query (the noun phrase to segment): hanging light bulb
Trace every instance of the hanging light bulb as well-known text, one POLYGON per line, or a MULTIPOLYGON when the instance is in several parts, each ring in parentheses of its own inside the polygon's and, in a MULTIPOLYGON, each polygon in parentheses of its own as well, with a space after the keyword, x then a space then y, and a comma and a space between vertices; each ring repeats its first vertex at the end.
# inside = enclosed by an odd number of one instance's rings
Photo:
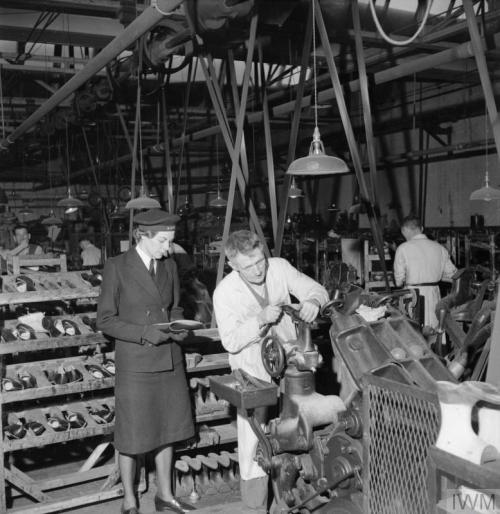
POLYGON ((187 197, 186 195, 185 203, 177 209, 177 213, 179 216, 184 217, 188 215, 189 214, 191 210, 191 206, 187 197))
POLYGON ((62 224, 62 222, 61 218, 57 217, 54 212, 53 209, 51 209, 48 217, 44 219, 41 223, 43 224, 41 225, 58 225, 62 224))
POLYGON ((485 173, 485 185, 481 188, 476 190, 471 193, 470 198, 471 201, 476 200, 486 201, 488 202, 494 200, 500 200, 500 190, 497 189, 490 186, 489 183, 488 170, 485 173))
POLYGON ((312 32, 313 52, 313 73, 314 95, 314 108, 315 126, 308 156, 294 160, 290 165, 286 173, 290 175, 318 176, 347 173, 349 170, 345 161, 337 157, 326 155, 323 144, 321 140, 318 124, 317 80, 316 75, 316 41, 315 26, 316 22, 315 9, 315 4, 316 0, 312 0, 312 18, 313 28, 312 32))
POLYGON ((85 205, 82 201, 72 195, 70 184, 70 168, 69 147, 68 124, 66 122, 66 160, 67 182, 67 196, 63 198, 57 202, 57 206, 65 208, 65 213, 68 214, 77 210, 85 205), (72 211, 68 212, 69 208, 72 211))
POLYGON ((150 197, 147 193, 144 184, 142 184, 140 190, 139 196, 128 201, 125 206, 126 209, 146 209, 161 208, 161 203, 154 199, 150 197))
POLYGON ((216 157, 217 179, 217 197, 210 202, 210 206, 217 208, 222 208, 227 206, 227 200, 221 196, 220 185, 220 179, 219 156, 218 135, 216 135, 216 157))
POLYGON ((72 212, 76 211, 77 209, 81 208, 86 204, 80 200, 72 195, 71 189, 68 185, 67 194, 68 195, 57 202, 57 207, 62 207, 66 209, 65 212, 70 213, 66 211, 69 209, 74 209, 72 212))
POLYGON ((19 215, 25 216, 29 216, 33 214, 33 211, 29 208, 27 204, 23 204, 25 205, 22 205, 19 211, 19 215))
POLYGON ((485 159, 485 185, 481 188, 476 190, 471 193, 470 198, 471 201, 477 200, 484 201, 500 200, 500 190, 494 188, 489 185, 488 158, 488 133, 487 112, 485 112, 485 136, 486 140, 485 159))
POLYGON ((218 190, 217 195, 217 197, 210 202, 210 206, 216 208, 222 208, 227 206, 227 200, 222 197, 220 191, 221 190, 218 190))
POLYGON ((293 199, 297 198, 302 197, 304 196, 302 190, 298 188, 296 184, 295 177, 293 177, 290 189, 288 194, 289 198, 293 199))
MULTIPOLYGON (((136 127, 134 138, 134 158, 132 164, 132 177, 131 194, 134 195, 135 183, 135 175, 137 140, 139 143, 140 169, 141 183, 139 196, 128 201, 125 206, 126 209, 146 209, 161 208, 160 202, 150 197, 147 191, 144 178, 143 163, 142 132, 141 105, 141 89, 140 71, 137 74, 137 86, 136 109, 135 121, 136 127)), ((144 39, 142 37, 139 41, 139 70, 142 69, 142 59, 144 39)))
POLYGON ((14 212, 10 211, 6 211, 6 212, 2 214, 3 221, 7 223, 15 221, 17 218, 14 212))

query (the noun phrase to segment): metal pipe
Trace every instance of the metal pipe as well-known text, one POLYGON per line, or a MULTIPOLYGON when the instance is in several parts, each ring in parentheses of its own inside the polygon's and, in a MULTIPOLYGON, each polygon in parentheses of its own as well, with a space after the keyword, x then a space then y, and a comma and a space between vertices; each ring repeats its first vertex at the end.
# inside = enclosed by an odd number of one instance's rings
POLYGON ((141 36, 153 27, 169 12, 173 10, 181 4, 184 0, 156 0, 152 5, 146 9, 118 36, 94 57, 87 65, 60 88, 41 106, 22 123, 5 139, 0 142, 0 149, 6 149, 18 138, 29 130, 46 115, 97 73, 113 59, 132 44, 141 36))

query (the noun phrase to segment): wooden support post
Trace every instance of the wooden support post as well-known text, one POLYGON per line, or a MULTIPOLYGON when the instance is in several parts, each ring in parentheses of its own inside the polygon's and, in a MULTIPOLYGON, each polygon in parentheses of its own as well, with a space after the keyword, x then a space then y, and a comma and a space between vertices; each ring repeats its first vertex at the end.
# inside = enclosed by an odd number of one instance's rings
POLYGON ((47 503, 51 501, 51 497, 42 492, 36 484, 34 480, 13 466, 9 469, 5 469, 5 479, 18 489, 22 491, 32 498, 38 501, 47 503))
POLYGON ((171 163, 170 140, 168 125, 167 106, 166 102, 165 87, 161 87, 161 101, 163 133, 164 157, 165 161, 167 184, 167 192, 168 212, 172 214, 174 211, 173 179, 171 163))
POLYGON ((367 149, 370 172, 370 190, 372 203, 376 206, 376 192, 377 174, 376 159, 371 110, 364 52, 361 31, 359 8, 358 0, 354 0, 352 4, 353 22, 358 70, 363 111, 367 149))
POLYGON ((484 53, 484 49, 482 40, 478 30, 476 18, 471 0, 463 0, 463 4, 468 28, 471 39, 471 43, 485 99, 489 119, 492 126, 493 134, 497 151, 497 156, 500 162, 500 121, 499 117, 492 85, 488 70, 486 59, 484 53))
POLYGON ((109 446, 110 442, 104 442, 97 445, 81 467, 80 466, 79 472, 84 472, 89 470, 94 467, 94 466, 108 446, 109 446))
MULTIPOLYGON (((200 64, 206 79, 209 92, 227 148, 231 155, 232 161, 231 183, 234 176, 240 190, 241 196, 245 199, 246 182, 239 161, 245 116, 246 104, 248 93, 249 77, 255 45, 257 22, 257 14, 252 19, 246 64, 242 88, 242 92, 239 112, 236 121, 237 130, 234 145, 228 128, 227 117, 224 108, 220 104, 221 95, 217 93, 217 83, 213 81, 206 63, 204 57, 200 57, 200 64)), ((259 224, 255 208, 251 199, 248 197, 247 202, 250 219, 254 225, 258 236, 263 241, 265 254, 269 253, 262 229, 259 224)), ((234 200, 228 197, 228 204, 226 210, 226 216, 223 235, 223 241, 225 241, 229 233, 232 209, 234 200)), ((222 252, 219 259, 217 278, 217 284, 222 278, 225 257, 222 252)), ((230 183, 230 193, 232 192, 230 183)))
POLYGON ((266 160, 268 180, 268 186, 271 216, 274 248, 276 245, 278 220, 275 175, 270 124, 268 97, 264 71, 262 45, 259 40, 258 44, 259 62, 260 76, 262 91, 262 101, 263 117, 264 133, 266 149, 266 160))
MULTIPOLYGON (((288 167, 295 157, 300 117, 302 107, 310 106, 310 96, 307 100, 304 97, 305 83, 312 38, 312 24, 314 21, 312 18, 312 9, 310 9, 307 22, 302 55, 301 60, 301 66, 292 122, 286 165, 288 167)), ((290 175, 285 174, 279 201, 280 208, 278 222, 278 226, 275 244, 274 255, 278 257, 281 253, 285 223, 287 213, 288 201, 288 195, 292 179, 290 175)))
MULTIPOLYGON (((497 156, 500 161, 500 122, 493 89, 488 71, 483 44, 478 30, 476 18, 471 0, 463 0, 463 4, 475 59, 484 94, 487 111, 492 126, 495 143, 497 151, 497 156)), ((500 294, 497 294, 496 307, 493 327, 491 337, 491 344, 486 381, 498 387, 500 386, 500 294)))
MULTIPOLYGON (((240 111, 240 103, 238 95, 237 83, 235 70, 233 53, 230 48, 228 51, 227 67, 228 65, 228 74, 230 79, 232 95, 233 95, 234 112, 237 113, 240 111)), ((240 152, 240 163, 243 174, 245 181, 248 185, 249 177, 249 173, 248 160, 246 148, 245 136, 243 131, 240 152)), ((247 85, 247 93, 248 89, 249 82, 247 85)), ((241 86, 244 87, 244 84, 241 86)))
POLYGON ((360 155, 348 113, 343 92, 323 18, 318 0, 313 0, 315 3, 315 16, 326 58, 339 111, 346 136, 360 191, 360 196, 368 207, 368 217, 379 257, 384 274, 386 288, 390 289, 385 263, 384 252, 383 239, 380 227, 378 221, 378 215, 371 200, 371 194, 366 184, 360 155))

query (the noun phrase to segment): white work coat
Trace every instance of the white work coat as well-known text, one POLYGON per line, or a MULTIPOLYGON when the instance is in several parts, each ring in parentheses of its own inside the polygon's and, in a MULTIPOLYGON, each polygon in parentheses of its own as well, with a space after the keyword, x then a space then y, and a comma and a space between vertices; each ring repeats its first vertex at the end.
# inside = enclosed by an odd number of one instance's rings
MULTIPOLYGON (((263 309, 238 272, 232 271, 219 284, 214 292, 213 301, 215 314, 222 344, 229 353, 229 362, 232 369, 240 368, 252 375, 266 381, 270 381, 270 377, 263 366, 261 356, 261 340, 259 323, 257 317, 263 309)), ((290 293, 299 301, 314 300, 321 306, 328 301, 328 294, 325 288, 311 278, 295 269, 289 262, 281 258, 269 258, 266 281, 269 305, 282 305, 291 303, 290 293)), ((245 480, 262 477, 267 475, 254 460, 258 441, 243 412, 239 412, 237 418, 240 476, 245 480)), ((283 315, 279 323, 273 327, 274 333, 284 341, 296 339, 295 326, 288 315, 283 315)), ((250 286, 262 297, 264 287, 250 286)))
POLYGON ((435 328, 439 325, 435 312, 435 308, 440 298, 439 286, 435 285, 422 286, 418 284, 436 283, 444 279, 450 279, 458 271, 450 258, 448 251, 440 244, 427 238, 424 234, 418 234, 408 241, 403 243, 397 248, 394 261, 394 277, 396 285, 404 285, 408 287, 416 287, 425 300, 425 311, 424 324, 435 328))

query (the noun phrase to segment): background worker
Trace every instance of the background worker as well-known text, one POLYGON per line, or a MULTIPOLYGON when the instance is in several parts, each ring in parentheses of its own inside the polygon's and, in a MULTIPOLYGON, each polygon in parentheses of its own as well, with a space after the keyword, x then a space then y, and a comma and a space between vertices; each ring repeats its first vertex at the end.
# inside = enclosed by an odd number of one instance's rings
POLYGON ((419 218, 412 216, 408 216, 402 221, 401 231, 406 240, 396 250, 393 267, 395 284, 399 287, 403 286, 413 288, 418 288, 420 295, 424 297, 424 304, 425 312, 423 324, 437 329, 438 321, 434 310, 440 298, 439 281, 444 280, 450 280, 457 270, 450 258, 448 251, 440 244, 427 238, 423 231, 419 218))
MULTIPOLYGON (((4 261, 2 264, 2 268, 12 273, 12 257, 16 256, 37 255, 43 254, 43 250, 42 247, 36 244, 30 243, 31 235, 27 226, 25 225, 16 225, 13 230, 13 237, 16 245, 13 249, 0 251, 0 255, 4 261)), ((33 271, 38 271, 39 267, 38 266, 26 267, 33 271)))
POLYGON ((79 245, 81 249, 80 255, 82 260, 82 267, 99 266, 101 263, 101 250, 92 243, 87 236, 85 236, 80 238, 79 245))

